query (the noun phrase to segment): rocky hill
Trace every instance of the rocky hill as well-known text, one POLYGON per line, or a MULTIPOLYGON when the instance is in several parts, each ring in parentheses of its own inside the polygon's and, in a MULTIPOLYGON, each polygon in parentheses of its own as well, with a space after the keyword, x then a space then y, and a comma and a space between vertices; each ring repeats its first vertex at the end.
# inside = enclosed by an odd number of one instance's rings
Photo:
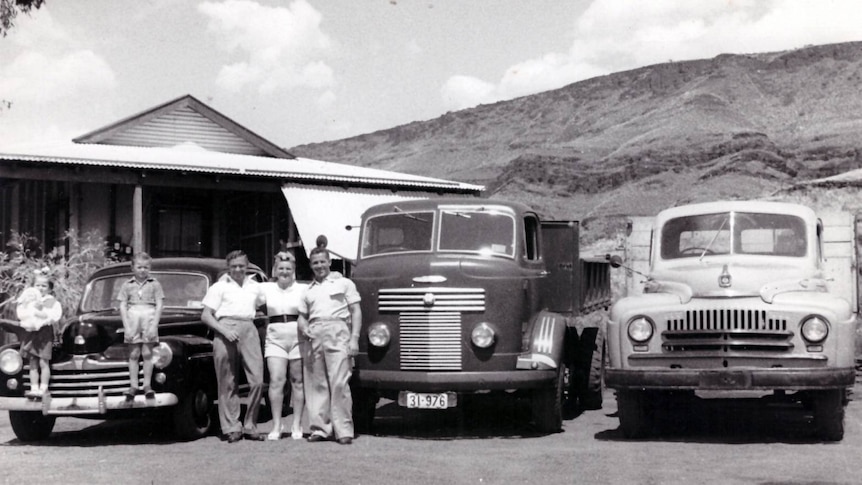
POLYGON ((291 148, 291 152, 300 156, 487 185, 488 196, 525 201, 548 217, 606 221, 621 215, 651 215, 663 208, 688 202, 726 198, 757 197, 777 193, 800 181, 823 177, 862 167, 862 42, 807 47, 791 51, 745 55, 721 55, 712 59, 660 64, 582 81, 551 91, 455 112, 440 117, 346 139, 291 148))

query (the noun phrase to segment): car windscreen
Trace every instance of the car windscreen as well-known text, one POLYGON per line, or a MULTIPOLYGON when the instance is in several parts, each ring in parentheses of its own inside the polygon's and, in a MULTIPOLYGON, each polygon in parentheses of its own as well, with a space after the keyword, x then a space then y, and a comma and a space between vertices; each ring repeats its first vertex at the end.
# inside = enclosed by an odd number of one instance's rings
POLYGON ((397 212, 371 217, 366 221, 363 234, 362 251, 362 256, 365 257, 388 253, 403 252, 430 251, 432 244, 432 233, 434 218, 434 212, 397 212))
POLYGON ((473 210, 441 210, 441 215, 439 243, 439 251, 475 252, 484 255, 499 255, 514 257, 515 245, 515 218, 510 214, 493 210, 477 209, 473 210))
POLYGON ((661 259, 698 258, 712 255, 731 254, 744 254, 791 257, 804 257, 807 252, 806 226, 804 220, 797 216, 786 214, 735 212, 693 215, 671 219, 664 224, 661 234, 661 259))
MULTIPOLYGON (((151 276, 160 282, 165 295, 164 306, 197 309, 203 309, 202 302, 209 285, 208 279, 205 275, 197 273, 163 272, 152 272, 151 276)), ((134 277, 130 274, 119 274, 95 279, 88 284, 81 305, 82 312, 90 312, 120 308, 118 296, 122 284, 134 277)))

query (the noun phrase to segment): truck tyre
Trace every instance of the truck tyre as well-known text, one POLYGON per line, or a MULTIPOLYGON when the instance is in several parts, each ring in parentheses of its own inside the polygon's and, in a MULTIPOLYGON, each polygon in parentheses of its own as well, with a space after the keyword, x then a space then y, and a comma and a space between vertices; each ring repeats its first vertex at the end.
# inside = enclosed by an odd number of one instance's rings
POLYGON ((813 403, 814 423, 821 438, 826 441, 842 441, 844 434, 844 416, 845 412, 844 403, 844 399, 845 393, 843 389, 833 389, 831 390, 819 391, 815 393, 813 403))
POLYGON ((557 372, 557 376, 553 387, 536 389, 532 391, 531 402, 531 407, 532 419, 537 430, 543 433, 555 433, 560 431, 562 427, 563 407, 563 398, 564 372, 563 367, 559 367, 557 372))
POLYGON ((199 386, 195 386, 176 406, 173 411, 173 422, 175 434, 181 440, 194 440, 205 436, 212 430, 214 421, 213 416, 214 403, 206 391, 199 386))
POLYGON ((618 416, 620 420, 620 427, 625 437, 631 439, 643 438, 649 435, 650 429, 652 424, 651 413, 648 407, 648 400, 644 391, 622 390, 617 392, 618 416))
POLYGON ((376 393, 372 391, 357 389, 352 389, 353 405, 353 421, 357 432, 363 434, 368 434, 372 432, 378 397, 376 393))
POLYGON ((580 390, 578 398, 581 408, 585 410, 596 410, 602 408, 604 387, 603 374, 605 363, 606 347, 603 336, 600 332, 596 339, 596 347, 593 351, 586 377, 580 390))
POLYGON ((14 433, 19 440, 23 442, 40 441, 48 438, 52 432, 56 419, 54 416, 46 416, 37 411, 16 411, 10 410, 9 415, 10 423, 14 433))

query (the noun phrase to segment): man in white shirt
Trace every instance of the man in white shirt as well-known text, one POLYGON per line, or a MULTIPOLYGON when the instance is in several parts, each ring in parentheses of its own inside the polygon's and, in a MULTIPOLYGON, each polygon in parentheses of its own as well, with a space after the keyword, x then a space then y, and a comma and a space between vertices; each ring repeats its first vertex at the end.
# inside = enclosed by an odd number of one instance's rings
POLYGON ((247 255, 239 250, 229 252, 226 258, 229 271, 209 288, 203 302, 202 321, 214 329, 213 352, 218 388, 218 409, 221 429, 227 442, 234 443, 243 438, 260 440, 264 437, 256 432, 256 424, 263 387, 263 363, 259 334, 253 322, 257 307, 264 303, 259 284, 246 275, 249 263, 247 255), (238 358, 242 361, 249 387, 248 406, 244 423, 240 425, 240 400, 238 392, 238 358))

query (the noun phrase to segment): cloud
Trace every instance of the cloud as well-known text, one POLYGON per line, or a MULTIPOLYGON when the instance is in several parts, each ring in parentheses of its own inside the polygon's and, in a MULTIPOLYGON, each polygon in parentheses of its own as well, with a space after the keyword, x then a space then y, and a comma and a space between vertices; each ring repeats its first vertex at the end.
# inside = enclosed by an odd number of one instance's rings
POLYGON ((248 87, 253 87, 263 94, 296 87, 325 89, 335 85, 335 78, 332 68, 324 61, 333 48, 333 40, 319 27, 323 16, 305 0, 296 0, 286 7, 270 7, 248 0, 228 0, 219 3, 205 2, 198 5, 198 11, 209 19, 208 29, 220 38, 221 47, 229 52, 238 52, 243 60, 223 66, 215 81, 219 86, 231 92, 237 92, 248 87))
POLYGON ((10 99, 16 102, 29 102, 39 104, 46 104, 61 98, 81 95, 81 91, 93 89, 109 89, 114 86, 115 76, 109 65, 100 57, 91 51, 83 50, 60 55, 56 57, 33 51, 24 52, 15 58, 10 65, 0 68, 0 91, 6 99, 10 99))
POLYGON ((113 70, 106 60, 92 50, 78 47, 81 41, 70 36, 63 27, 55 22, 47 9, 42 9, 29 15, 19 15, 16 21, 16 28, 9 33, 8 40, 17 46, 20 53, 4 64, 0 64, 0 96, 17 104, 42 105, 64 99, 80 97, 98 90, 106 90, 114 87, 116 78, 113 70))
POLYGON ((554 89, 583 79, 663 62, 708 58, 724 53, 749 53, 788 50, 810 44, 822 44, 859 40, 859 26, 862 22, 862 11, 855 0, 828 0, 820 2, 806 2, 794 0, 741 0, 727 1, 701 0, 651 0, 647 2, 633 2, 625 0, 596 0, 573 22, 572 45, 567 53, 549 53, 538 58, 522 61, 508 68, 495 84, 463 75, 452 76, 441 89, 444 105, 450 109, 459 109, 554 89))

